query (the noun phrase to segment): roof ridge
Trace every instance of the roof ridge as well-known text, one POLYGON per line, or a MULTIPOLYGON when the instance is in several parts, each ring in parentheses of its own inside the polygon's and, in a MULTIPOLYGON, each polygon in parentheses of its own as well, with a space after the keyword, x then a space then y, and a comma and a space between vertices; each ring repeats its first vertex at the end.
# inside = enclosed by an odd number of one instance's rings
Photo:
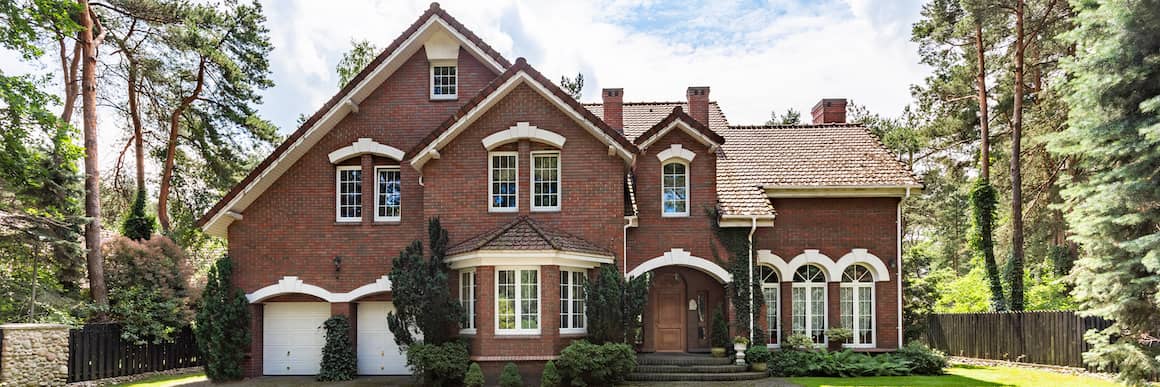
POLYGON ((552 237, 548 236, 544 229, 542 229, 540 225, 532 219, 526 215, 522 215, 519 217, 523 220, 525 220, 528 225, 555 250, 562 250, 558 243, 552 237))
POLYGON ((827 127, 839 127, 862 128, 867 128, 864 123, 828 123, 816 124, 810 123, 812 124, 775 124, 771 125, 761 124, 752 124, 728 125, 728 127, 733 129, 752 128, 768 128, 772 129, 779 128, 804 128, 827 127))
POLYGON ((476 248, 482 247, 487 245, 513 228, 525 218, 525 216, 521 216, 492 230, 479 235, 485 237, 483 240, 476 244, 476 248))
MULTIPOLYGON (((659 105, 682 104, 688 104, 688 101, 635 101, 631 102, 622 102, 622 106, 625 105, 659 105)), ((604 104, 601 102, 589 102, 581 104, 584 106, 601 106, 604 104)), ((718 101, 709 101, 710 104, 718 104, 718 101)))

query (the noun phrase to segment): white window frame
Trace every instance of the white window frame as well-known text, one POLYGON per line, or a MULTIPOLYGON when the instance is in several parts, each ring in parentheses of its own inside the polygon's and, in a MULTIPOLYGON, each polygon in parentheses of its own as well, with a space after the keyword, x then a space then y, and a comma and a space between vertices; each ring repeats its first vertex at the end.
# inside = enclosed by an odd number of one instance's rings
POLYGON ((661 200, 660 204, 662 217, 688 217, 690 213, 691 198, 690 191, 690 164, 680 159, 671 159, 661 164, 661 185, 660 196, 661 200), (665 166, 670 164, 678 164, 684 166, 684 179, 685 207, 683 212, 666 212, 665 199, 665 186, 664 182, 665 172, 665 166))
POLYGON ((362 180, 362 165, 356 165, 354 166, 337 166, 335 170, 335 208, 336 222, 360 222, 362 218, 362 180), (343 195, 342 188, 342 173, 345 171, 359 171, 359 192, 357 192, 359 199, 359 216, 355 217, 346 217, 342 216, 342 199, 343 195))
POLYGON ((401 220, 401 212, 402 186, 401 169, 397 166, 376 166, 374 169, 374 199, 375 203, 374 208, 374 221, 379 222, 396 222, 401 220), (379 216, 379 211, 381 206, 385 206, 385 203, 381 203, 381 190, 380 172, 381 170, 394 171, 400 174, 399 183, 399 192, 400 200, 398 205, 399 211, 399 215, 395 216, 379 216))
POLYGON ((460 88, 460 85, 458 81, 459 70, 455 59, 451 59, 447 60, 434 60, 430 62, 429 71, 429 94, 431 100, 456 100, 458 97, 458 92, 460 88), (438 67, 451 67, 455 69, 454 81, 456 94, 435 94, 435 69, 438 67))
POLYGON ((780 297, 781 281, 781 277, 775 268, 768 266, 763 267, 772 271, 779 281, 775 283, 767 283, 763 277, 761 280, 763 298, 766 289, 773 289, 774 301, 776 305, 772 310, 774 318, 770 322, 770 307, 768 298, 765 300, 767 324, 766 330, 766 334, 775 341, 772 343, 765 343, 768 348, 780 348, 780 336, 782 332, 782 328, 780 322, 780 312, 782 305, 780 297))
POLYGON ((811 290, 815 288, 822 289, 822 335, 822 343, 815 342, 815 346, 823 348, 828 345, 828 335, 825 335, 829 325, 828 316, 828 288, 827 283, 828 279, 825 276, 825 270, 820 267, 815 267, 820 271, 823 278, 822 282, 812 281, 802 282, 796 281, 796 270, 793 274, 793 278, 791 296, 791 323, 790 330, 791 334, 798 334, 793 325, 793 318, 795 317, 792 312, 793 293, 800 289, 804 292, 804 296, 803 301, 805 305, 804 326, 804 334, 812 337, 812 332, 815 328, 812 323, 813 317, 811 310, 811 304, 813 300, 811 290))
POLYGON ((543 327, 543 301, 542 297, 543 291, 543 277, 539 266, 511 266, 507 267, 495 267, 494 287, 493 291, 495 301, 493 306, 494 323, 496 335, 539 335, 543 327), (515 284, 514 315, 516 328, 512 329, 501 329, 499 322, 499 305, 500 299, 499 292, 500 280, 499 276, 502 271, 515 271, 515 284), (521 294, 521 287, 522 271, 535 271, 537 281, 536 285, 537 317, 537 328, 533 329, 528 329, 520 328, 520 324, 524 313, 522 304, 524 300, 521 294))
POLYGON ((588 305, 584 305, 582 313, 575 313, 574 301, 586 302, 583 293, 583 283, 576 284, 577 275, 584 280, 587 281, 587 271, 582 269, 572 268, 560 268, 561 278, 559 282, 561 287, 560 296, 560 303, 568 303, 570 312, 565 314, 561 308, 560 313, 560 321, 562 325, 567 322, 568 327, 560 327, 560 334, 587 334, 587 327, 586 314, 588 309, 588 305), (579 328, 572 326, 571 322, 573 317, 579 315, 584 326, 579 328), (564 281, 563 279, 566 274, 569 278, 568 283, 568 298, 564 298, 564 281))
MULTIPOLYGON (((870 282, 864 282, 860 281, 850 282, 845 281, 845 276, 843 271, 843 281, 840 285, 840 289, 850 289, 851 295, 851 305, 853 309, 851 315, 851 326, 843 328, 849 328, 854 335, 851 340, 854 341, 859 337, 858 330, 861 315, 859 309, 859 304, 860 300, 859 289, 864 288, 870 289, 870 329, 871 339, 869 343, 860 343, 856 342, 848 343, 843 343, 843 347, 850 348, 872 348, 876 346, 876 338, 877 334, 876 327, 876 302, 875 285, 872 272, 870 282)), ((841 309, 842 301, 839 294, 839 321, 844 313, 841 309)))
POLYGON ((460 334, 475 334, 477 330, 476 323, 477 290, 476 271, 473 269, 465 269, 459 271, 459 300, 465 311, 465 321, 463 326, 460 330, 460 334))
POLYGON ((519 189, 518 185, 519 175, 519 152, 509 151, 501 152, 488 152, 488 178, 487 182, 488 188, 488 204, 489 212, 519 212, 519 189), (515 185, 515 197, 513 201, 514 207, 496 207, 494 198, 496 194, 494 191, 494 170, 495 172, 494 159, 497 156, 510 156, 514 157, 515 177, 512 181, 515 185))
POLYGON ((562 202, 562 176, 561 155, 559 151, 533 151, 531 154, 531 160, 529 178, 531 190, 531 194, 529 195, 531 211, 540 212, 552 212, 561 210, 562 202), (536 175, 536 158, 543 156, 554 156, 556 159, 556 177, 555 181, 556 187, 556 206, 536 206, 535 202, 537 194, 536 190, 537 186, 536 175))

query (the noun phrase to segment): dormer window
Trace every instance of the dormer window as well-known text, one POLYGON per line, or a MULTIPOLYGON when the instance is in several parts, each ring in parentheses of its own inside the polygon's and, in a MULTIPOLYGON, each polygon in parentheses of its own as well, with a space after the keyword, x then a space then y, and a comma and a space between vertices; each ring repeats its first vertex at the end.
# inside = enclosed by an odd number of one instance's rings
POLYGON ((688 206, 688 194, 689 188, 687 172, 687 164, 680 162, 674 161, 663 164, 662 185, 662 216, 667 217, 683 217, 689 215, 688 206))
POLYGON ((455 61, 433 61, 431 65, 431 99, 436 100, 452 100, 457 99, 458 82, 457 81, 457 67, 455 61))

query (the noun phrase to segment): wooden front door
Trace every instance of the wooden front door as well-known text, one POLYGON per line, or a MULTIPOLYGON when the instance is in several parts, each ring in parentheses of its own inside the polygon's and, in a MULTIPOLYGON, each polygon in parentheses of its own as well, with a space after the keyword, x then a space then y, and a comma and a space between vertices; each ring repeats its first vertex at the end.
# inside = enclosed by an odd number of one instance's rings
POLYGON ((651 293, 654 327, 655 351, 660 352, 684 352, 686 338, 685 283, 677 273, 665 273, 654 276, 651 293))

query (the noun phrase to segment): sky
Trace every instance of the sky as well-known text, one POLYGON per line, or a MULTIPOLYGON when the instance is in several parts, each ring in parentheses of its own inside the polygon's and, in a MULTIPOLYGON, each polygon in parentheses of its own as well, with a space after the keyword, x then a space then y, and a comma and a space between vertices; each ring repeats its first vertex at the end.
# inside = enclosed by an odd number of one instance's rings
MULTIPOLYGON (((917 46, 909 40, 911 25, 918 20, 922 0, 788 0, 742 1, 726 0, 678 2, 651 0, 534 1, 508 0, 444 0, 440 6, 512 62, 520 56, 552 80, 583 73, 585 80, 582 102, 599 102, 601 88, 624 88, 624 101, 682 101, 688 86, 711 86, 711 99, 719 102, 732 125, 765 123, 773 110, 798 109, 808 121, 809 110, 820 98, 847 98, 877 113, 896 116, 910 101, 909 86, 920 83, 930 70, 918 62, 917 46)), ((427 9, 430 1, 318 0, 262 0, 273 50, 269 59, 275 86, 264 91, 260 114, 278 125, 283 135, 293 132, 299 114, 310 115, 339 89, 335 65, 354 40, 368 40, 383 49, 427 9)), ((111 167, 125 142, 125 126, 111 110, 103 112, 100 120, 102 167, 111 167)), ((0 67, 6 74, 31 73, 46 74, 57 70, 51 58, 41 64, 24 62, 11 51, 0 51, 0 67)))

